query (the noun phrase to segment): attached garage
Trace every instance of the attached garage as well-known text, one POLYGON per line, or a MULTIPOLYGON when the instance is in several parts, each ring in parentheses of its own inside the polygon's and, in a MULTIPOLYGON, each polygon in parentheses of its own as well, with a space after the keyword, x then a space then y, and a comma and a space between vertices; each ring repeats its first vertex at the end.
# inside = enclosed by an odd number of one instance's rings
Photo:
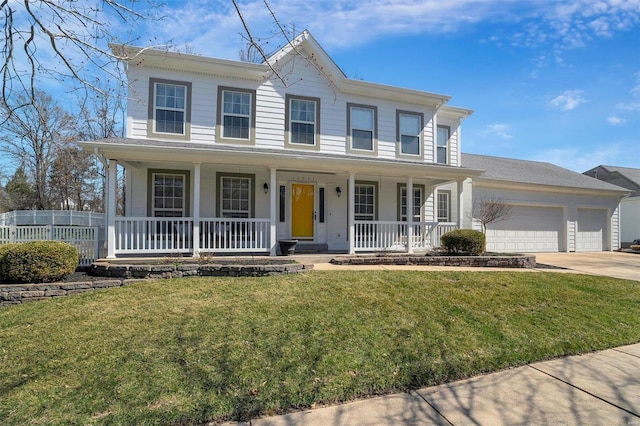
POLYGON ((563 237, 564 233, 564 215, 563 208, 559 207, 527 206, 519 206, 515 205, 512 209, 508 219, 487 225, 487 250, 498 252, 556 252, 564 249, 563 237))
POLYGON ((605 244, 605 239, 607 235, 607 224, 608 220, 607 210, 603 209, 596 209, 578 208, 577 212, 576 235, 576 251, 601 251, 607 249, 608 244, 605 244))
POLYGON ((462 205, 466 208, 465 217, 474 218, 465 225, 480 230, 476 207, 486 201, 498 200, 513 206, 508 218, 487 225, 487 250, 498 252, 559 252, 615 250, 620 246, 619 227, 620 213, 620 199, 629 194, 627 190, 548 163, 470 154, 462 154, 462 166, 485 171, 478 177, 473 179, 470 190, 472 196, 462 205))

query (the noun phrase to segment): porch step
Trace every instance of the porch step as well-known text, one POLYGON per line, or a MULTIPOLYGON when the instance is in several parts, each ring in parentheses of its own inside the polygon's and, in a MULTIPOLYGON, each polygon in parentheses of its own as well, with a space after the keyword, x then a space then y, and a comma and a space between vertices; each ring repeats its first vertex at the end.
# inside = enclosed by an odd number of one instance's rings
POLYGON ((319 243, 314 243, 298 242, 295 249, 295 254, 316 253, 328 252, 328 244, 324 243, 325 244, 319 243))

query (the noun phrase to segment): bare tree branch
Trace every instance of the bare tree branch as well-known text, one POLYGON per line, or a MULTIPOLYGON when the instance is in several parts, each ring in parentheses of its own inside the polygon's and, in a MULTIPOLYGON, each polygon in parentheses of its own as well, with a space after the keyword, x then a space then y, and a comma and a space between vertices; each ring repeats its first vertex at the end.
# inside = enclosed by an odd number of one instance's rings
POLYGON ((478 221, 482 226, 482 232, 486 234, 487 225, 493 223, 508 219, 510 216, 513 205, 507 203, 503 198, 487 196, 487 197, 480 198, 473 201, 472 212, 472 218, 478 221))

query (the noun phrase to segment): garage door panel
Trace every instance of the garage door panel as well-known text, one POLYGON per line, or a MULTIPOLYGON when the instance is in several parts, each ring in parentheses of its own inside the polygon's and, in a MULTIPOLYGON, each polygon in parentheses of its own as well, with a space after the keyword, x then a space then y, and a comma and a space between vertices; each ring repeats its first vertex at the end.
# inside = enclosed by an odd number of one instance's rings
POLYGON ((601 251, 607 246, 604 242, 607 234, 607 210, 603 209, 589 209, 583 208, 577 210, 577 223, 576 246, 576 251, 601 251))
POLYGON ((499 252, 547 252, 559 251, 562 247, 564 228, 564 214, 562 208, 554 207, 513 206, 509 219, 487 225, 487 250, 499 252))

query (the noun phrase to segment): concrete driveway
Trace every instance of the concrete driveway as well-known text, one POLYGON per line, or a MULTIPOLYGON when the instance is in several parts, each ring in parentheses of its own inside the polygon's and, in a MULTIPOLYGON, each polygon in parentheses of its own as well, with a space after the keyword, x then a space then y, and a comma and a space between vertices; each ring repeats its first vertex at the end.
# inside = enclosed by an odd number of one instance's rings
POLYGON ((635 254, 619 252, 588 252, 586 253, 536 253, 536 260, 538 264, 549 265, 567 270, 588 274, 608 276, 618 278, 640 281, 640 254, 635 254))

